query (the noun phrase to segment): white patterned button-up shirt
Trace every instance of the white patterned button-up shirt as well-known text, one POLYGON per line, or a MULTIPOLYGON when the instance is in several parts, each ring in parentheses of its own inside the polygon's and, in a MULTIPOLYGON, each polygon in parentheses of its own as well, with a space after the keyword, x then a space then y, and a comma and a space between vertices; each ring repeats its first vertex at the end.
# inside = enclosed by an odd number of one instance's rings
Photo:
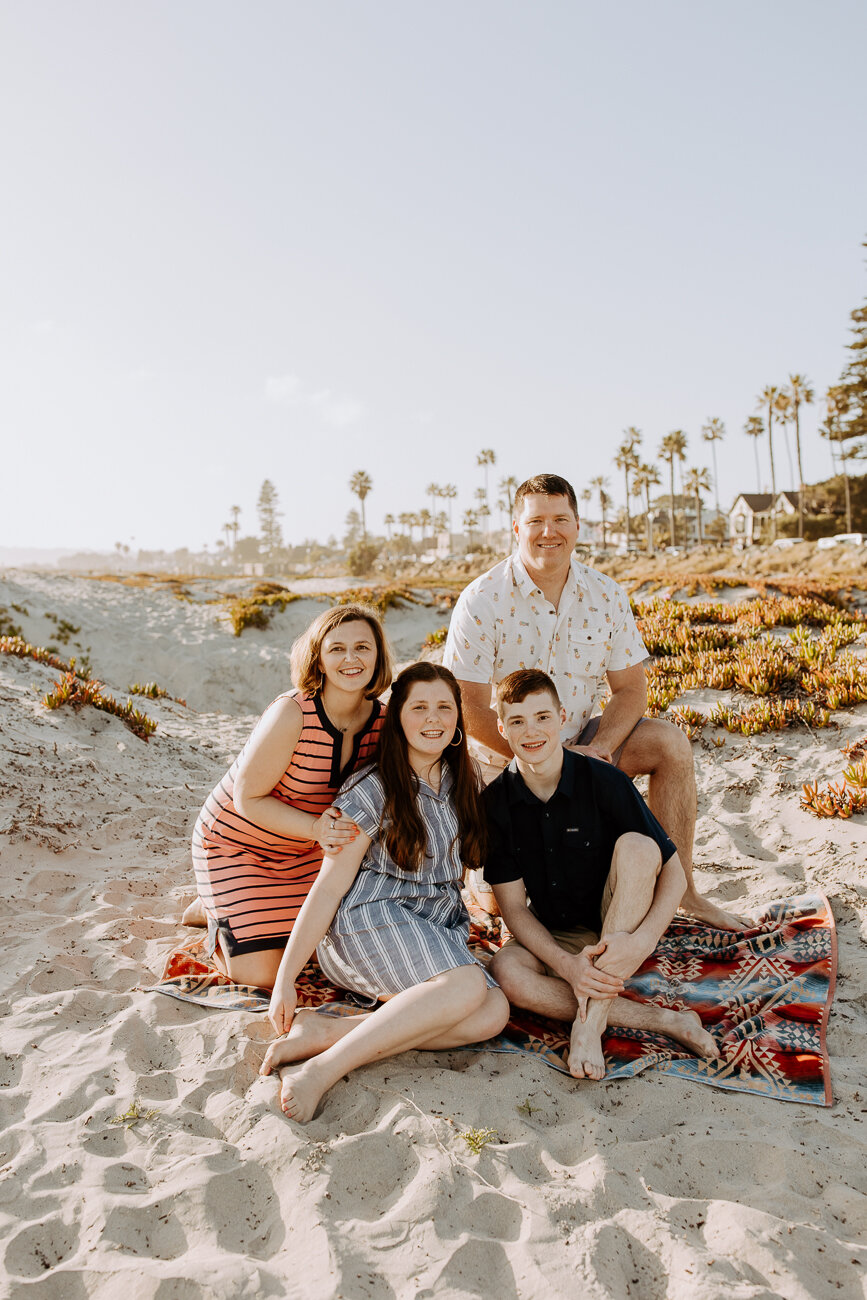
POLYGON ((576 739, 592 715, 595 703, 606 687, 605 674, 641 664, 649 655, 637 628, 626 592, 613 579, 580 563, 575 556, 556 610, 529 576, 519 556, 515 553, 472 582, 460 595, 452 615, 443 662, 460 680, 495 684, 520 667, 540 669, 552 677, 568 717, 562 733, 564 744, 576 739))

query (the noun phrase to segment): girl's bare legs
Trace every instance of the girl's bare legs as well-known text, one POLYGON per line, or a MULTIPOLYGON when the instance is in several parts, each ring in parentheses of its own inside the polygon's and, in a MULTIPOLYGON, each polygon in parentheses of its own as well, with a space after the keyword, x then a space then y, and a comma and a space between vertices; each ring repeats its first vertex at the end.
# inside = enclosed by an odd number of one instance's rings
POLYGON ((324 1093, 348 1072, 362 1065, 415 1048, 452 1047, 479 1040, 481 1030, 489 1037, 505 1025, 508 1014, 508 1004, 499 989, 488 992, 482 970, 475 966, 462 966, 439 975, 397 995, 372 1013, 362 1017, 333 1044, 301 1065, 284 1070, 281 1098, 282 1109, 291 1118, 304 1123, 312 1117, 324 1093))
POLYGON ((283 953, 283 948, 269 949, 230 957, 225 950, 222 934, 219 934, 219 949, 214 955, 215 963, 221 967, 233 982, 268 990, 273 989, 279 966, 283 953))
MULTIPOLYGON (((270 1044, 259 1072, 264 1076, 284 1065, 309 1059, 329 1049, 371 1016, 373 1011, 340 1017, 321 1014, 310 1008, 302 1008, 297 1011, 290 1032, 270 1044)), ((481 1008, 456 1028, 438 1035, 431 1040, 416 1044, 417 1049, 430 1050, 443 1050, 494 1037, 502 1030, 508 1018, 508 1002, 499 989, 488 989, 481 1008)))

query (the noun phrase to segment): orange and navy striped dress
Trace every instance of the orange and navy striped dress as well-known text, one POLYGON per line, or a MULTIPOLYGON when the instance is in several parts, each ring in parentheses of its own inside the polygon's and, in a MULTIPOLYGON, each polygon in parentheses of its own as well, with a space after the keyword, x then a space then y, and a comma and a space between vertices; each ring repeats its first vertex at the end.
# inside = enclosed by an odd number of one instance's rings
MULTIPOLYGON (((193 830, 192 849, 198 892, 209 918, 209 940, 212 947, 219 928, 230 956, 283 947, 321 865, 324 851, 316 841, 288 837, 263 828, 242 817, 233 803, 234 783, 245 749, 206 800, 193 830)), ((294 697, 304 714, 301 733, 287 769, 270 795, 317 817, 332 804, 343 779, 372 759, 384 716, 384 707, 376 700, 365 728, 354 737, 353 751, 345 768, 339 767, 344 736, 328 719, 319 694, 311 697, 294 690, 278 698, 294 697)))

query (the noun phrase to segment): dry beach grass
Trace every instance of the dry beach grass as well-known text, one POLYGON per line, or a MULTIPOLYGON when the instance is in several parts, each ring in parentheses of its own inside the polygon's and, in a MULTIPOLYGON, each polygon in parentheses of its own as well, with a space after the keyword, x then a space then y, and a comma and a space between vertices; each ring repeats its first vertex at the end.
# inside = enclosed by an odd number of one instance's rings
MULTIPOLYGON (((50 1298, 337 1297, 513 1296, 822 1298, 863 1294, 867 1093, 862 1066, 867 1010, 864 964, 866 814, 819 818, 800 804, 805 783, 825 790, 863 757, 867 703, 833 704, 799 678, 758 697, 681 680, 670 702, 694 734, 700 805, 696 855, 701 886, 717 899, 748 911, 770 898, 821 889, 830 897, 839 930, 841 976, 829 1033, 835 1104, 825 1110, 718 1091, 651 1074, 611 1084, 576 1084, 532 1058, 485 1053, 411 1053, 362 1070, 335 1088, 306 1129, 290 1125, 275 1106, 275 1084, 256 1075, 268 1028, 258 1016, 207 1011, 146 992, 181 933, 178 918, 190 891, 189 833, 202 798, 244 741, 259 710, 288 684, 288 645, 321 605, 305 592, 236 638, 221 597, 245 592, 205 581, 120 583, 18 572, 0 577, 0 613, 30 644, 48 647, 61 620, 76 630, 55 657, 89 660, 88 676, 122 702, 133 683, 157 683, 168 695, 136 694, 134 704, 158 725, 146 743, 109 712, 43 705, 61 670, 28 656, 0 653, 0 848, 6 936, 2 959, 0 1254, 9 1295, 50 1298), (829 727, 799 722, 751 735, 690 718, 782 699, 829 710, 829 727)), ((385 624, 404 662, 448 619, 449 600, 430 596, 389 606, 385 624)), ((790 627, 742 627, 743 640, 704 651, 748 652, 772 636, 789 666, 808 667, 790 627)), ((836 646, 835 659, 864 652, 863 624, 831 617, 812 626, 812 641, 836 625, 854 639, 836 646)), ((683 579, 669 564, 632 574, 638 600, 683 579)), ((865 575, 845 572, 835 584, 867 587, 865 575)), ((744 590, 766 574, 734 572, 744 590)), ((809 577, 833 584, 835 571, 809 577)))

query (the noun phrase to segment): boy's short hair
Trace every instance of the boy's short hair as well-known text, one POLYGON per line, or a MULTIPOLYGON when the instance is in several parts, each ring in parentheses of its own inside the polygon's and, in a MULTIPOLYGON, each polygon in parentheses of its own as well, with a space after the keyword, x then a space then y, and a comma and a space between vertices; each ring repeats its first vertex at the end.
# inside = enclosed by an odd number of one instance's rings
POLYGON ((496 690, 496 712, 502 720, 506 705, 519 704, 532 694, 546 692, 550 695, 557 709, 562 706, 555 684, 549 675, 539 669, 518 669, 509 674, 498 683, 496 690))

